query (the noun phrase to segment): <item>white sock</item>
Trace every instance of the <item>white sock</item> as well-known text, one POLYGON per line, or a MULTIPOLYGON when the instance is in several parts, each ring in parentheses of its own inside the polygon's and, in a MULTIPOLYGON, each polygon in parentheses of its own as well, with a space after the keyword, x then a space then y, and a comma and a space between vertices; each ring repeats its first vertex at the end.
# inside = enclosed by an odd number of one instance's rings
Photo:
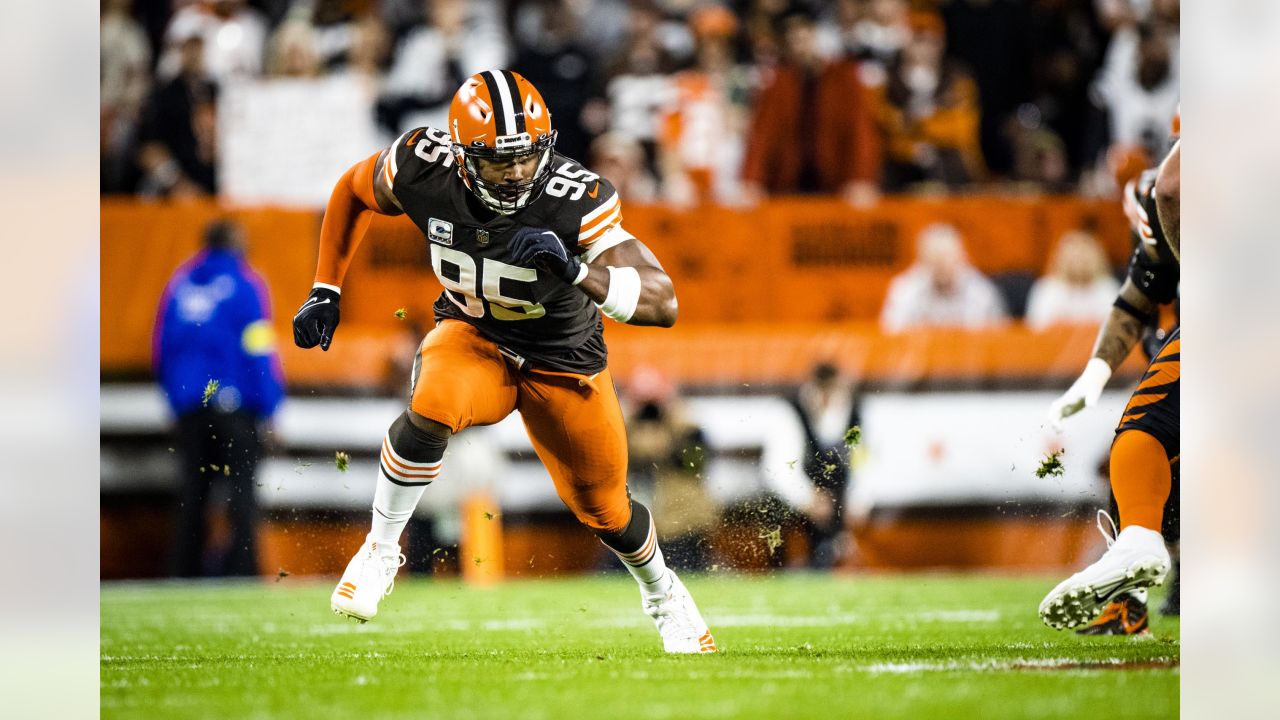
POLYGON ((372 524, 368 539, 398 549, 399 541, 405 527, 412 516, 425 489, 426 485, 404 486, 395 484, 379 472, 373 503, 372 524))
POLYGON ((398 454, 392 446, 392 431, 388 430, 382 446, 378 475, 372 510, 372 525, 368 540, 390 546, 389 551, 398 552, 400 536, 416 508, 426 486, 439 475, 442 462, 440 458, 432 462, 411 461, 398 454))
POLYGON ((650 518, 649 532, 645 542, 640 549, 632 553, 622 553, 616 550, 614 552, 637 581, 646 595, 653 596, 665 595, 672 588, 672 581, 656 536, 656 531, 650 518))

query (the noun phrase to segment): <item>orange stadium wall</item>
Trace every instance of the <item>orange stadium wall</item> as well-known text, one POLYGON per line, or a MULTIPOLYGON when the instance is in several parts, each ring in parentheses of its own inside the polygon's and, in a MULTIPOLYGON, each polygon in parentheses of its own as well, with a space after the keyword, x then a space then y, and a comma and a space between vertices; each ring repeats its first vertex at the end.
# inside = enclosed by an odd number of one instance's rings
MULTIPOLYGON (((976 197, 930 200, 889 198, 867 212, 830 200, 776 200, 749 210, 718 208, 684 211, 660 207, 627 207, 625 226, 654 250, 674 280, 681 301, 681 321, 669 330, 606 324, 612 370, 621 381, 642 365, 660 369, 678 384, 727 387, 799 382, 818 359, 834 360, 855 377, 890 387, 918 387, 931 381, 963 381, 982 388, 1006 379, 1067 384, 1088 358, 1096 327, 1078 326, 1036 333, 1018 324, 983 332, 941 331, 881 335, 876 321, 889 281, 913 260, 913 237, 930 222, 947 221, 961 229, 975 264, 986 273, 1041 273, 1058 236, 1075 227, 1095 231, 1114 266, 1124 265, 1131 247, 1126 222, 1116 203, 1063 197, 976 197)), ((105 198, 101 205, 101 368, 105 379, 142 376, 150 372, 151 338, 157 303, 172 271, 197 250, 205 223, 225 215, 243 222, 250 243, 249 260, 268 282, 286 377, 294 388, 324 386, 364 389, 403 385, 404 362, 431 321, 430 306, 439 292, 421 233, 405 218, 378 218, 345 283, 342 327, 330 353, 304 352, 291 344, 290 317, 312 283, 321 213, 275 208, 221 208, 211 203, 156 204, 105 198), (403 306, 407 320, 394 315, 403 306)), ((1098 549, 1090 524, 1074 516, 1050 518, 874 517, 856 527, 859 568, 941 567, 1063 568, 1083 562, 1098 549)), ((363 533, 363 519, 308 520, 290 516, 263 518, 260 554, 264 573, 333 574, 341 570, 350 547, 363 533)), ((167 499, 115 503, 101 514, 102 577, 148 577, 163 573, 164 558, 157 553, 171 517, 167 499)), ((507 529, 504 562, 510 575, 538 575, 586 570, 566 558, 591 558, 599 543, 575 525, 515 525, 507 529), (538 547, 556 547, 555 557, 537 555, 538 547)), ((738 569, 762 569, 784 561, 755 552, 758 528, 718 527, 712 548, 738 569)), ((1130 377, 1142 368, 1140 354, 1132 355, 1123 371, 1130 377)), ((803 540, 791 532, 786 553, 799 552, 803 540)))
MULTIPOLYGON (((624 225, 656 252, 678 288, 682 321, 669 332, 610 324, 608 334, 616 376, 639 364, 659 365, 681 382, 794 381, 820 356, 841 358, 848 369, 868 378, 911 381, 938 375, 1071 375, 1087 356, 1093 328, 1067 332, 1050 343, 1026 342, 1028 331, 1016 326, 1006 331, 966 335, 965 352, 956 353, 955 337, 944 334, 882 338, 874 326, 889 281, 913 260, 915 235, 930 222, 951 222, 962 232, 975 264, 986 273, 1021 272, 1040 274, 1058 237, 1075 227, 1095 231, 1114 266, 1125 264, 1130 248, 1127 225, 1118 203, 1067 197, 981 197, 930 199, 887 198, 871 210, 855 210, 837 200, 778 199, 751 209, 707 208, 686 211, 662 207, 627 206, 624 225), (727 363, 707 364, 707 357, 720 357, 727 363)), ((343 326, 330 354, 305 353, 292 348, 289 318, 311 285, 321 214, 317 211, 270 208, 223 209, 212 203, 146 203, 128 199, 104 199, 101 204, 102 370, 105 376, 136 375, 149 371, 152 327, 159 297, 169 274, 198 248, 203 226, 223 214, 243 222, 250 243, 249 260, 268 282, 286 373, 292 383, 375 387, 385 381, 388 363, 431 322, 430 305, 439 292, 421 234, 407 219, 378 217, 354 262, 344 287, 343 326), (395 310, 404 307, 408 320, 397 319, 395 310)))

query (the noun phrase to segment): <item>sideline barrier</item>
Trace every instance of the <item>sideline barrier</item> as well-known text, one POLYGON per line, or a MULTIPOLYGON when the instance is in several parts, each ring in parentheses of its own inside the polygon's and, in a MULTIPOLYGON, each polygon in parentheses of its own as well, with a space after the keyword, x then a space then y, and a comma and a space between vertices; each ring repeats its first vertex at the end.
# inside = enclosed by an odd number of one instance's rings
MULTIPOLYGON (((681 323, 659 337, 650 330, 606 324, 616 370, 647 363, 669 371, 679 382, 791 382, 819 356, 837 357, 854 372, 890 382, 908 382, 943 377, 1073 375, 1084 362, 1094 329, 1037 336, 1015 327, 1001 333, 937 334, 883 338, 873 329, 889 280, 911 262, 914 235, 930 222, 952 222, 962 231, 976 266, 988 273, 1040 273, 1058 236, 1074 227, 1095 229, 1113 265, 1122 266, 1130 249, 1126 223, 1117 203, 1068 197, 1009 198, 986 196, 930 200, 889 197, 865 212, 830 199, 781 199, 751 209, 707 208, 691 211, 628 205, 624 225, 654 250, 675 282, 681 303, 681 323)), ((314 211, 265 208, 224 210, 212 203, 145 203, 130 199, 103 199, 101 206, 102 371, 108 376, 145 374, 150 368, 151 335, 158 299, 171 272, 197 249, 204 224, 223 213, 243 222, 250 242, 250 261, 266 279, 290 382, 372 388, 395 376, 388 369, 431 323, 430 305, 439 292, 420 231, 404 217, 377 217, 344 286, 343 325, 330 353, 299 353, 291 346, 290 316, 311 285, 321 214, 314 211), (398 308, 406 309, 407 320, 396 319, 398 308)))

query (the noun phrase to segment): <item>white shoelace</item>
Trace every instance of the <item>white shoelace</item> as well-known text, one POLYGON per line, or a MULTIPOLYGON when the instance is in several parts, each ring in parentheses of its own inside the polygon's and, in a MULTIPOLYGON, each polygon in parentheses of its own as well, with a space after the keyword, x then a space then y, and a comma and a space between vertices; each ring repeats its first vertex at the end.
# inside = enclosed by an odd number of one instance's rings
MULTIPOLYGON (((395 556, 383 556, 376 553, 371 549, 368 552, 369 558, 366 562, 370 559, 378 563, 380 571, 384 574, 395 571, 406 564, 407 560, 406 556, 402 552, 395 556), (392 560, 398 560, 393 567, 392 560)), ((384 597, 390 595, 394 588, 395 580, 394 573, 384 592, 384 597)))
POLYGON ((656 609, 650 614, 655 620, 661 633, 665 634, 665 630, 670 627, 683 631, 683 635, 688 639, 697 639, 698 635, 697 628, 688 610, 687 603, 677 596, 677 588, 673 587, 665 596, 646 603, 656 609))
POLYGON ((1096 523, 1097 527, 1104 538, 1109 549, 1113 546, 1119 533, 1118 528, 1113 518, 1104 510, 1097 510, 1096 523), (1110 527, 1110 533, 1103 524, 1104 517, 1110 527))

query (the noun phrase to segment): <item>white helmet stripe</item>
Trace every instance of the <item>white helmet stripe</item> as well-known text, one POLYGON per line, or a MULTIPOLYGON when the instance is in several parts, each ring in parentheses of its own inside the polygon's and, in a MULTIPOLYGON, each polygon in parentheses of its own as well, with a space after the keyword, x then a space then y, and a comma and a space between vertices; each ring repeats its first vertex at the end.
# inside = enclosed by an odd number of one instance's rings
POLYGON ((509 88, 504 78, 500 76, 501 71, 490 70, 483 73, 491 93, 496 89, 498 94, 498 98, 493 98, 495 105, 495 114, 500 112, 503 122, 499 129, 498 136, 516 133, 515 105, 509 88))

